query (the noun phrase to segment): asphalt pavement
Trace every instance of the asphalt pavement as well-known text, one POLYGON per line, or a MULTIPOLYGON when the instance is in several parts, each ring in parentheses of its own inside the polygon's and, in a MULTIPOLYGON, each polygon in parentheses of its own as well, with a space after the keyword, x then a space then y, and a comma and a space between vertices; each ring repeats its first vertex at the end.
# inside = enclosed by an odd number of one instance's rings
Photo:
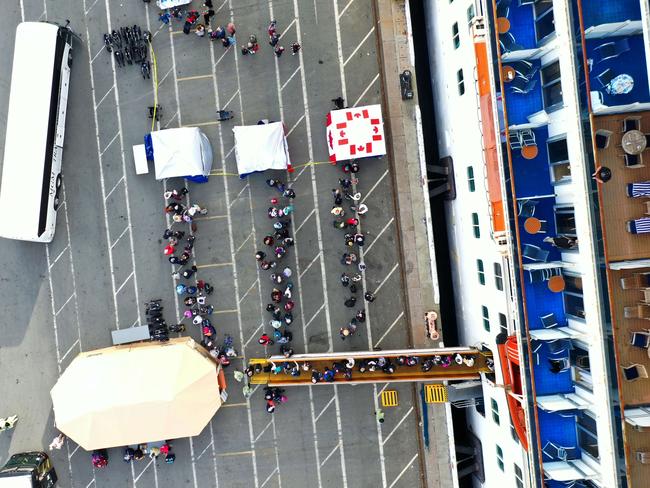
MULTIPOLYGON (((343 94, 351 107, 382 102, 371 0, 216 0, 213 25, 235 22, 239 46, 252 33, 260 40, 261 50, 253 56, 242 56, 239 49, 182 33, 182 23, 161 24, 155 5, 133 0, 11 0, 0 21, 0 150, 4 139, 15 26, 22 20, 70 21, 83 40, 75 46, 63 158, 64 202, 59 211, 55 240, 49 245, 0 240, 0 305, 5 322, 0 340, 0 387, 4 393, 0 415, 17 413, 21 418, 14 431, 0 434, 0 463, 12 452, 45 448, 56 433, 49 390, 77 353, 111 345, 110 330, 144 323, 143 301, 162 297, 170 320, 183 311, 174 293, 172 268, 161 253, 165 226, 163 189, 184 186, 182 181, 157 182, 152 174, 136 176, 130 148, 152 129, 146 113, 154 98, 153 82, 143 79, 137 66, 118 68, 103 47, 102 34, 117 27, 136 24, 153 32, 162 118, 156 128, 199 126, 209 138, 215 153, 213 175, 205 185, 189 184, 189 201, 208 207, 208 214, 198 219, 194 257, 199 277, 215 286, 213 321, 220 339, 231 334, 240 356, 228 370, 229 400, 199 436, 173 441, 176 463, 166 466, 162 460, 123 463, 119 449, 111 449, 109 467, 94 471, 88 454, 71 441, 52 455, 62 486, 131 486, 334 487, 419 486, 421 477, 412 386, 403 384, 322 386, 289 389, 289 401, 271 416, 265 412, 263 395, 258 390, 247 402, 231 372, 249 358, 277 352, 256 344, 262 330, 270 332, 265 304, 270 301, 271 281, 256 265, 254 255, 272 224, 266 215, 270 198, 278 194, 264 183, 268 175, 254 175, 244 180, 237 178, 232 127, 265 119, 283 121, 287 128, 290 155, 296 170, 292 175, 275 173, 297 192, 291 228, 297 243, 283 260, 294 270, 295 322, 291 325, 296 353, 399 348, 408 346, 389 162, 383 158, 362 160, 358 188, 370 210, 360 224, 367 237, 362 259, 367 265, 363 284, 378 297, 367 309, 368 319, 354 337, 342 342, 337 333, 353 315, 342 305, 347 291, 339 284, 341 254, 346 251, 341 231, 332 228, 331 192, 344 172, 328 162, 324 118, 332 106, 331 99, 343 94), (386 422, 378 425, 373 414, 382 389, 397 389, 401 405, 386 409, 386 422), (276 18, 286 52, 278 59, 265 41, 269 19, 276 18), (234 120, 216 122, 215 109, 234 110, 234 120), (299 55, 291 56, 289 46, 297 40, 303 47, 299 55)), ((165 374, 165 365, 141 365, 153 374, 165 374)), ((199 341, 201 332, 192 326, 188 332, 199 341)))

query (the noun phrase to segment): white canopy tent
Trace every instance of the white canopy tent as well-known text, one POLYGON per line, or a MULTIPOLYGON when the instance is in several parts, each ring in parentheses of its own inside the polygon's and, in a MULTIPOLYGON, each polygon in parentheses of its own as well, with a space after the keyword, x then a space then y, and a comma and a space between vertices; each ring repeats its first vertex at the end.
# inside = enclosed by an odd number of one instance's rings
POLYGON ((292 171, 290 162, 287 142, 282 121, 249 126, 237 126, 233 128, 235 139, 235 150, 238 172, 242 178, 252 173, 268 170, 287 170, 292 171))
POLYGON ((344 109, 331 111, 327 116, 327 141, 330 160, 334 165, 337 161, 378 156, 386 154, 386 148, 381 105, 371 105, 362 107, 352 107, 344 109))
POLYGON ((153 149, 153 156, 155 171, 155 176, 157 180, 174 177, 199 176, 208 176, 211 170, 213 157, 211 145, 203 132, 198 127, 182 127, 151 132, 151 141, 153 149))

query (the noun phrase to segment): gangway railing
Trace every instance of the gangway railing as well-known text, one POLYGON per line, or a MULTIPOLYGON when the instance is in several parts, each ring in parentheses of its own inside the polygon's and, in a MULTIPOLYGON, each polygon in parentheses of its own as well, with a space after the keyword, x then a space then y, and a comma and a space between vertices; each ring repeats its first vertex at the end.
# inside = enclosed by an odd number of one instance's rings
POLYGON ((296 354, 287 359, 281 355, 249 360, 250 383, 255 384, 263 384, 271 386, 295 386, 311 384, 315 372, 318 379, 317 384, 346 384, 400 382, 419 382, 464 380, 479 379, 482 373, 493 373, 492 353, 487 350, 464 347, 451 347, 449 348, 411 349, 305 354, 296 354), (328 370, 333 371, 340 370, 329 382, 319 376, 328 370), (416 358, 417 363, 411 366, 399 363, 408 362, 408 358, 416 358), (384 362, 393 366, 390 368, 378 366, 384 362), (369 366, 376 362, 373 372, 369 366), (365 372, 360 371, 364 365, 365 372), (430 369, 423 368, 426 364, 430 369))

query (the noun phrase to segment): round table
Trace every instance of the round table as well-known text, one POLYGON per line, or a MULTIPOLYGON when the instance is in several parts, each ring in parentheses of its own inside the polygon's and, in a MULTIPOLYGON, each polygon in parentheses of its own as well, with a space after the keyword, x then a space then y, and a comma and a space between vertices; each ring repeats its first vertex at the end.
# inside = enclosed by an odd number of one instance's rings
POLYGON ((524 159, 530 160, 535 158, 538 154, 538 149, 537 145, 532 145, 528 146, 523 146, 521 150, 521 154, 524 159))
POLYGON ((622 147, 625 152, 631 155, 637 155, 643 152, 646 148, 647 142, 645 134, 638 130, 630 130, 625 133, 622 138, 622 147))
POLYGON ((505 64, 502 68, 502 73, 504 82, 507 83, 511 82, 515 78, 516 74, 516 72, 514 68, 510 66, 506 65, 505 64))
POLYGON ((610 82, 605 88, 607 92, 611 95, 618 95, 627 94, 631 92, 634 86, 634 81, 633 77, 627 74, 623 73, 613 78, 610 82))
POLYGON ((541 231, 542 225, 541 221, 534 217, 528 217, 524 222, 524 228, 527 233, 532 234, 536 234, 541 231))
POLYGON ((547 286, 550 291, 556 293, 562 292, 565 288, 565 280, 561 275, 551 276, 547 283, 547 286))
POLYGON ((503 34, 507 33, 510 29, 510 22, 507 18, 503 17, 498 17, 496 22, 497 26, 497 30, 499 34, 503 34))

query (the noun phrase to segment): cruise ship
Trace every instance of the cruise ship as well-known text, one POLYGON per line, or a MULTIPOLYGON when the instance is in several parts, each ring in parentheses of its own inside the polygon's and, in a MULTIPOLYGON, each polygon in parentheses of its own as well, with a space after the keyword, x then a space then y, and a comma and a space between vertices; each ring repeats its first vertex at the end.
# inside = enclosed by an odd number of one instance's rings
POLYGON ((430 81, 440 162, 448 168, 453 186, 442 206, 447 231, 458 343, 491 348, 497 360, 494 376, 482 380, 482 398, 454 410, 455 459, 459 486, 512 487, 648 487, 650 478, 650 96, 649 84, 650 4, 645 0, 431 0, 422 3, 430 81))

